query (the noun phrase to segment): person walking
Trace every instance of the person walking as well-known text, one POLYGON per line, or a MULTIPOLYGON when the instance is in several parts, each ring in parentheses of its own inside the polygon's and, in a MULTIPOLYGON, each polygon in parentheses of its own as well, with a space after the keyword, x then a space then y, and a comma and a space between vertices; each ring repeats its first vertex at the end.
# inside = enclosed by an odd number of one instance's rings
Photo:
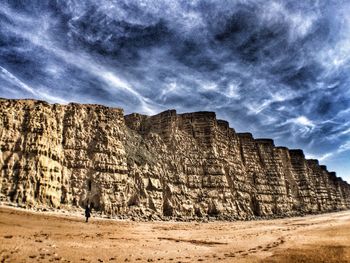
POLYGON ((90 205, 87 205, 85 211, 86 222, 88 222, 88 220, 91 215, 91 210, 89 206, 90 205))

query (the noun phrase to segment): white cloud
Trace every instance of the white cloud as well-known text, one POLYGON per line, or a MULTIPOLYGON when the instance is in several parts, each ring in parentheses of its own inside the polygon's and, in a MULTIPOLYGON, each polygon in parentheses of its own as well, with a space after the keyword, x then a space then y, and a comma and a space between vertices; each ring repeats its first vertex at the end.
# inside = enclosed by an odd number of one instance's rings
POLYGON ((67 103, 67 101, 66 100, 59 97, 54 96, 47 93, 48 88, 41 88, 35 89, 28 85, 22 81, 12 73, 10 72, 6 69, 1 66, 0 67, 0 77, 2 77, 7 81, 14 85, 14 86, 18 87, 27 92, 28 92, 38 99, 42 99, 52 103, 53 102, 63 103, 67 103))
POLYGON ((311 128, 312 130, 315 126, 315 124, 310 120, 306 117, 304 116, 300 116, 298 117, 290 120, 290 122, 291 122, 301 126, 305 126, 311 128))
POLYGON ((341 135, 343 135, 350 134, 350 128, 347 129, 339 133, 341 135))
POLYGON ((350 151, 350 141, 347 141, 339 146, 338 149, 332 152, 326 153, 322 155, 318 156, 310 154, 306 154, 306 158, 311 159, 317 159, 320 161, 324 161, 328 159, 332 158, 340 154, 345 152, 350 151))
POLYGON ((65 104, 69 103, 69 101, 60 97, 54 96, 51 94, 50 94, 46 92, 50 89, 44 88, 45 89, 40 88, 39 90, 38 88, 38 93, 39 93, 38 97, 42 99, 51 103, 58 103, 65 104))
POLYGON ((201 82, 200 87, 203 91, 217 91, 218 88, 216 83, 212 82, 200 81, 201 82))
POLYGON ((95 73, 98 75, 108 84, 112 86, 117 87, 120 89, 123 89, 128 92, 134 95, 140 99, 142 99, 142 96, 137 92, 133 89, 129 83, 123 80, 116 75, 112 72, 108 71, 105 71, 101 69, 98 73, 95 73))
POLYGON ((2 77, 11 83, 18 87, 19 87, 25 91, 30 93, 34 95, 37 95, 34 89, 29 86, 23 82, 10 72, 6 69, 0 66, 0 70, 2 77))
POLYGON ((226 97, 234 99, 239 99, 241 97, 239 93, 240 91, 239 83, 238 83, 233 82, 229 84, 225 93, 224 94, 226 97))
POLYGON ((323 161, 327 159, 328 158, 329 158, 335 154, 333 152, 320 155, 316 155, 305 152, 305 158, 308 159, 316 159, 320 161, 323 161))
POLYGON ((350 150, 350 141, 348 141, 346 142, 339 147, 338 150, 339 153, 344 152, 350 150))
POLYGON ((290 41, 293 41, 308 34, 317 18, 317 16, 315 13, 305 12, 293 12, 287 9, 283 3, 278 1, 269 1, 263 5, 261 18, 266 21, 274 23, 287 22, 290 28, 289 35, 290 41))
MULTIPOLYGON (((254 97, 254 101, 252 101, 245 105, 248 109, 251 114, 258 114, 267 108, 272 104, 278 102, 283 102, 295 98, 297 95, 292 91, 286 87, 285 88, 278 91, 273 90, 273 86, 270 90, 261 88, 261 89, 265 94, 269 96, 269 98, 266 98, 262 100, 258 101, 256 97, 254 97)), ((261 96, 261 92, 257 91, 257 94, 253 94, 261 96)), ((280 109, 278 110, 284 110, 283 106, 278 108, 280 109)))
POLYGON ((330 76, 334 75, 336 71, 346 66, 349 66, 350 60, 350 19, 349 15, 350 10, 350 6, 349 2, 342 2, 341 9, 340 7, 336 15, 341 19, 341 23, 338 24, 337 33, 339 34, 337 42, 330 46, 329 46, 320 52, 318 58, 319 62, 327 69, 327 75, 330 76))
POLYGON ((264 110, 272 103, 273 103, 273 100, 269 99, 265 99, 261 102, 250 102, 245 105, 245 106, 249 111, 250 114, 258 114, 262 112, 264 110))
POLYGON ((57 78, 65 71, 63 67, 55 64, 51 64, 47 66, 46 65, 45 71, 49 74, 50 74, 52 78, 57 78))
MULTIPOLYGON (((180 88, 178 83, 177 83, 175 79, 174 80, 170 80, 170 82, 166 83, 164 88, 162 89, 159 97, 164 101, 165 101, 167 97, 172 95, 173 94, 177 94, 180 88)), ((184 90, 185 87, 182 87, 181 85, 181 90, 184 90)))
POLYGON ((335 155, 333 154, 335 153, 330 152, 332 153, 327 153, 322 155, 319 157, 318 158, 319 161, 323 161, 335 155))
MULTIPOLYGON (((293 118, 281 123, 279 126, 281 127, 287 125, 291 125, 290 130, 291 133, 299 136, 295 136, 295 138, 302 137, 307 137, 317 128, 317 124, 311 120, 306 117, 307 116, 300 115, 300 116, 293 118)), ((310 143, 312 142, 311 140, 310 143)))

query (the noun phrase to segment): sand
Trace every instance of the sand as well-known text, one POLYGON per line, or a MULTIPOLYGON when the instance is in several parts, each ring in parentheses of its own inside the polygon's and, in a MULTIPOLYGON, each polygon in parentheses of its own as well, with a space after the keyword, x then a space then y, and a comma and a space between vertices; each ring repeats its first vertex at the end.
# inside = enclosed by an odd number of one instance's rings
POLYGON ((14 208, 0 207, 0 262, 350 262, 350 211, 273 220, 227 222, 193 223, 165 222, 142 222, 107 220, 92 217, 89 223, 85 223, 83 216, 66 215, 44 212, 30 212, 14 208))

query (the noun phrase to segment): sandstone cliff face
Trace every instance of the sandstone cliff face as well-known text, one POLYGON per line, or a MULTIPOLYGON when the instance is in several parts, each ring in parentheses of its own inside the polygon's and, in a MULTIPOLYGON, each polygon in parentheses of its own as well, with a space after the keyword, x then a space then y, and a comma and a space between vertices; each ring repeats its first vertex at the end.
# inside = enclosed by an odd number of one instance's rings
POLYGON ((302 150, 289 150, 283 147, 276 147, 271 139, 254 139, 250 133, 236 133, 226 121, 216 119, 215 113, 205 112, 178 114, 173 109, 154 116, 135 114, 123 116, 123 110, 96 105, 51 105, 41 101, 27 100, 9 100, 1 99, 0 104, 0 201, 11 202, 26 207, 49 207, 70 210, 92 203, 94 210, 110 216, 128 216, 150 219, 158 219, 170 217, 185 218, 199 218, 209 216, 221 219, 242 219, 265 216, 280 216, 329 211, 350 208, 350 186, 315 160, 306 160, 302 150))

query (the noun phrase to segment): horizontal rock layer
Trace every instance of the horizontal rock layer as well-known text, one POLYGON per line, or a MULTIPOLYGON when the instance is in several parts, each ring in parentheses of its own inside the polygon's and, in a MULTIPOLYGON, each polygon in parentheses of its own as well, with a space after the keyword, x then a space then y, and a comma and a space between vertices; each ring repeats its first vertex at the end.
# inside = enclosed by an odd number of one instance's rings
POLYGON ((284 147, 276 147, 272 139, 254 139, 251 133, 236 133, 225 120, 217 120, 214 112, 201 112, 177 114, 175 110, 169 110, 154 116, 137 114, 123 115, 123 110, 96 105, 85 105, 77 104, 61 105, 32 100, 12 100, 0 99, 0 201, 11 202, 26 207, 46 207, 70 210, 91 204, 96 211, 113 216, 133 216, 149 218, 163 218, 167 217, 198 218, 209 216, 224 219, 242 219, 269 216, 281 216, 331 211, 350 208, 350 186, 315 160, 306 160, 302 150, 290 150, 284 147))

